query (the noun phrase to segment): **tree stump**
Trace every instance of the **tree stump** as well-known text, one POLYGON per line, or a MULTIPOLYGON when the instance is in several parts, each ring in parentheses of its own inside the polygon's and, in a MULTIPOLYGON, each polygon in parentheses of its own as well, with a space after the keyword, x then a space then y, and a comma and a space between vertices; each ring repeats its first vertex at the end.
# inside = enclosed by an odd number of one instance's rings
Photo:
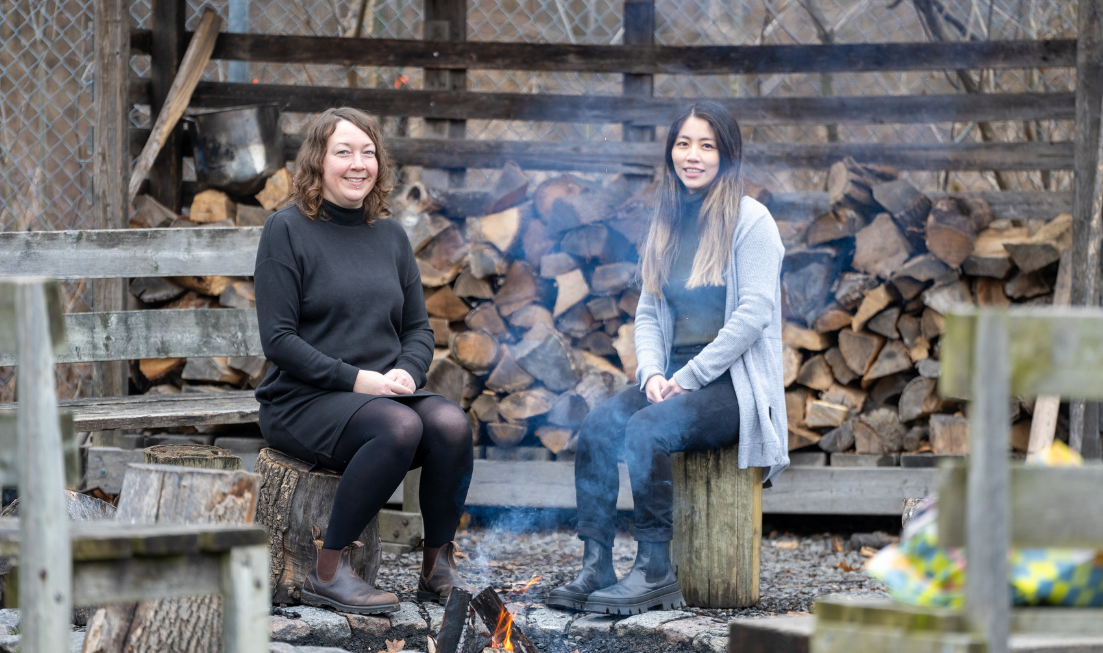
POLYGON ((674 538, 672 544, 672 557, 682 593, 688 605, 696 607, 719 608, 747 607, 758 603, 760 561, 762 468, 738 469, 738 447, 724 449, 673 455, 674 475, 674 538))
MULTIPOLYGON (((266 447, 259 455, 255 469, 262 478, 256 520, 267 529, 269 537, 271 585, 273 592, 273 603, 283 605, 300 603, 304 579, 314 564, 315 550, 322 545, 313 539, 311 532, 313 526, 318 526, 324 539, 340 475, 328 470, 310 471, 310 464, 266 447)), ((365 528, 358 539, 365 545, 354 550, 351 562, 354 569, 369 583, 374 584, 381 558, 377 516, 365 528)))
POLYGON ((204 445, 157 445, 144 449, 145 463, 220 470, 241 470, 241 458, 233 455, 229 450, 217 447, 204 445))
MULTIPOLYGON (((131 524, 253 524, 260 490, 260 479, 257 475, 241 471, 230 471, 160 465, 130 464, 123 482, 115 521, 131 524)), ((201 597, 144 601, 137 604, 112 605, 98 610, 89 623, 83 651, 87 653, 218 653, 221 646, 222 601, 219 595, 201 597)))

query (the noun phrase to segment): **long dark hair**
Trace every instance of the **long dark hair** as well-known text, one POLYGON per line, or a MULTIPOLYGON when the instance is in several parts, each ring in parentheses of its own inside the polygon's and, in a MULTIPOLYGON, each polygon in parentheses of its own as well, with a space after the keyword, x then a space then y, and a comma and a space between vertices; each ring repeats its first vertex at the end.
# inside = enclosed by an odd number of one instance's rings
POLYGON ((345 119, 369 136, 375 146, 378 169, 374 185, 365 198, 366 220, 369 224, 378 217, 387 217, 391 215, 385 199, 394 188, 394 174, 383 140, 383 132, 376 120, 360 110, 348 107, 326 109, 306 130, 306 136, 297 156, 292 184, 292 200, 304 215, 313 220, 320 214, 322 204, 323 164, 329 139, 335 131, 338 122, 345 119))
POLYGON ((698 220, 701 230, 700 244, 696 253, 687 287, 692 288, 711 285, 724 286, 724 272, 730 260, 732 240, 737 222, 742 194, 742 136, 737 121, 724 106, 714 102, 698 102, 687 108, 675 118, 667 134, 664 165, 660 172, 642 264, 643 286, 649 292, 660 296, 679 248, 677 230, 673 227, 678 217, 683 195, 689 192, 677 175, 672 158, 672 151, 684 124, 691 116, 704 120, 712 129, 720 159, 718 175, 709 186, 698 220))

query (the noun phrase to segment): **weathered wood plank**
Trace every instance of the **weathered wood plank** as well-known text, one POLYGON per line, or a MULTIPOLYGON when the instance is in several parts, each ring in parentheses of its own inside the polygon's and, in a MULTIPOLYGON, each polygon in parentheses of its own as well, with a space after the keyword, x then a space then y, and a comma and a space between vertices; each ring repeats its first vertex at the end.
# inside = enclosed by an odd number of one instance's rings
MULTIPOLYGON (((130 311, 107 313, 70 313, 63 318, 69 337, 68 350, 57 357, 58 362, 82 362, 161 358, 229 356, 263 356, 255 309, 165 309, 154 311, 130 311)), ((0 351, 0 366, 17 364, 11 352, 0 351)))
MULTIPOLYGON (((158 115, 165 103, 192 35, 185 31, 187 0, 151 0, 150 7, 151 36, 149 50, 146 54, 150 54, 150 74, 153 83, 150 96, 150 107, 152 115, 158 115)), ((159 202, 174 211, 179 211, 181 207, 180 185, 183 178, 183 150, 188 141, 182 129, 182 125, 178 125, 161 149, 148 180, 148 193, 159 202)))
MULTIPOLYGON (((1010 470, 1010 533, 1011 547, 1046 547, 1103 548, 1103 502, 1082 500, 1087 496, 1095 496, 1103 485, 1103 467, 1095 466, 1052 468, 1017 465, 1010 470)), ((968 474, 966 467, 959 465, 945 471, 939 485, 940 506, 948 506, 946 512, 940 507, 939 518, 940 541, 949 546, 965 546, 965 494, 968 474)))
MULTIPOLYGON (((1050 143, 967 143, 921 144, 813 143, 748 143, 744 145, 744 160, 749 169, 826 169, 833 163, 849 156, 862 163, 891 165, 902 170, 1063 170, 1073 168, 1072 142, 1050 143)), ((388 147, 398 165, 459 168, 499 168, 511 160, 524 169, 582 171, 610 173, 650 174, 661 159, 662 143, 564 141, 560 142, 470 140, 455 140, 395 137, 388 140, 388 147)), ((294 158, 302 141, 297 136, 285 139, 285 157, 294 158)), ((134 129, 132 142, 141 136, 142 130, 134 129)))
MULTIPOLYGON (((1072 40, 1029 41, 985 41, 930 43, 890 43, 876 44, 690 47, 547 44, 480 42, 457 43, 411 40, 365 39, 352 48, 344 38, 220 33, 211 58, 245 61, 432 68, 626 73, 637 74, 765 74, 995 68, 1068 67, 1076 65, 1076 42, 1072 40)), ((152 40, 141 30, 132 30, 131 49, 138 54, 150 49, 152 40)))
MULTIPOLYGON (((161 428, 222 424, 252 423, 258 420, 259 406, 252 390, 214 393, 170 395, 140 395, 124 397, 66 400, 59 402, 60 407, 72 415, 75 429, 79 432, 120 429, 161 428)), ((16 403, 2 403, 0 407, 0 414, 15 414, 16 403)))
POLYGON ((1099 309, 1043 307, 1008 310, 954 310, 946 315, 946 330, 942 337, 940 392, 944 397, 970 398, 975 371, 974 342, 978 320, 982 314, 1004 315, 1009 333, 1010 385, 1012 396, 1032 397, 1040 394, 1091 400, 1103 398, 1103 313, 1099 309))
MULTIPOLYGON (((1007 191, 983 191, 973 193, 986 201, 991 208, 996 219, 1017 220, 1036 219, 1051 220, 1061 213, 1071 213, 1073 200, 1071 192, 1007 191)), ((809 192, 805 193, 773 193, 766 205, 776 220, 804 221, 811 220, 830 210, 831 205, 827 192, 809 192)), ((934 202, 946 195, 939 192, 924 193, 934 202)))
MULTIPOLYGON (((330 107, 361 106, 378 115, 418 116, 435 119, 488 119, 599 123, 623 122, 637 127, 668 125, 678 112, 696 99, 625 96, 483 93, 436 90, 354 88, 313 86, 309 93, 288 93, 288 85, 200 82, 191 100, 192 107, 215 108, 238 106, 245 102, 275 102, 285 111, 318 112, 330 107)), ((1059 119, 1068 121, 1074 117, 1074 92, 1046 93, 853 97, 717 98, 743 125, 851 123, 864 124, 888 124, 1059 119)), ((147 103, 149 80, 142 78, 130 79, 129 101, 138 104, 147 103)))
MULTIPOLYGON (((267 534, 261 526, 220 525, 121 525, 113 521, 72 522, 69 526, 69 536, 72 541, 72 556, 75 561, 118 560, 139 556, 161 556, 203 553, 224 553, 235 547, 263 544, 267 543, 267 534)), ((0 518, 0 556, 18 556, 18 546, 21 540, 17 518, 0 518)))
POLYGON ((19 524, 20 541, 19 566, 24 576, 17 593, 22 612, 22 646, 33 651, 63 651, 67 645, 71 605, 72 562, 68 537, 69 528, 64 490, 65 481, 61 432, 59 427, 54 358, 55 341, 51 338, 50 313, 47 287, 57 283, 23 279, 15 284, 16 336, 20 368, 17 380, 17 395, 20 400, 17 416, 17 445, 21 501, 19 524))
POLYGON ((229 555, 223 557, 220 582, 223 598, 223 650, 239 653, 266 653, 269 649, 269 621, 270 601, 268 548, 265 544, 256 546, 235 548, 229 555))
MULTIPOLYGON (((872 468, 866 469, 819 467, 789 468, 776 480, 772 488, 762 492, 763 512, 793 514, 847 514, 900 515, 904 498, 929 496, 935 492, 936 469, 872 468)), ((504 462, 476 460, 467 501, 469 505, 531 507, 576 508, 573 465, 553 462, 504 462)), ((621 479, 617 510, 632 510, 632 500, 626 466, 620 465, 621 479)))
POLYGON ((0 276, 42 276, 58 279, 148 277, 205 275, 251 276, 255 268, 255 259, 261 231, 260 227, 235 228, 155 229, 122 229, 0 233, 0 276))
POLYGON ((126 603, 143 600, 168 599, 209 595, 220 591, 220 563, 225 554, 192 553, 166 558, 157 557, 85 562, 76 564, 73 582, 73 597, 75 606, 97 606, 116 603, 126 603))

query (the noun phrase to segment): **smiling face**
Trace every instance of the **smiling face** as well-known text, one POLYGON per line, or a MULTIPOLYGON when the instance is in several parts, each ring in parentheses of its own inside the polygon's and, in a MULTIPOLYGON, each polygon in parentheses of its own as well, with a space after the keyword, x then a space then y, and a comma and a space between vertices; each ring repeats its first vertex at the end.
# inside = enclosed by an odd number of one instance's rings
POLYGON ((702 119, 691 115, 683 124, 672 147, 671 156, 675 172, 690 193, 694 193, 709 186, 719 173, 720 167, 720 157, 714 132, 709 123, 702 119))
POLYGON ((378 173, 378 164, 375 144, 365 132, 346 120, 340 120, 328 140, 322 166, 323 170, 322 191, 323 198, 343 208, 357 208, 363 206, 364 200, 375 184, 378 173))

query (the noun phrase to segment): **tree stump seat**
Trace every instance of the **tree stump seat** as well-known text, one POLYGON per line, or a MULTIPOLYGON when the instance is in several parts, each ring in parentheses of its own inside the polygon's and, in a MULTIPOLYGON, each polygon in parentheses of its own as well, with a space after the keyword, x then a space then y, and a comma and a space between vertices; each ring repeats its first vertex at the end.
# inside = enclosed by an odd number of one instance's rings
POLYGON ((760 569, 762 468, 738 469, 738 446, 728 448, 710 451, 674 454, 672 458, 674 470, 674 538, 672 544, 672 558, 683 596, 688 605, 695 607, 720 608, 748 607, 758 603, 760 569))
MULTIPOLYGON (((261 476, 261 485, 257 507, 256 522, 267 529, 269 537, 270 571, 273 604, 294 605, 301 603, 301 593, 306 576, 313 567, 316 551, 323 543, 313 539, 312 527, 317 526, 324 540, 336 491, 341 475, 325 468, 311 471, 311 464, 270 448, 261 449, 254 471, 261 476)), ((358 539, 364 546, 354 550, 351 561, 354 569, 369 583, 374 585, 381 558, 378 516, 365 527, 358 539)))

